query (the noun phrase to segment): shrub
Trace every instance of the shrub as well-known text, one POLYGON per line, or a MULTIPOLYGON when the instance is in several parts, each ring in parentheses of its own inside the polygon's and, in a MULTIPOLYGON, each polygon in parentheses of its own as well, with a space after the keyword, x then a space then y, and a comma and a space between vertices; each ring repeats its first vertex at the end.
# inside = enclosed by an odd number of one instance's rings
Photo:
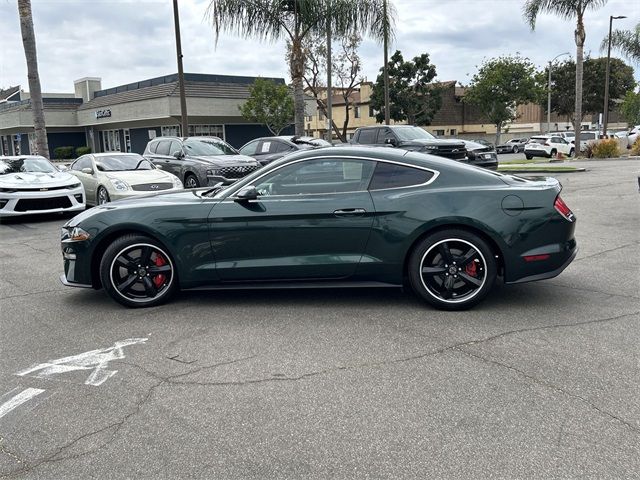
POLYGON ((86 146, 82 146, 75 149, 75 153, 77 157, 90 153, 91 153, 92 150, 91 147, 86 146))
POLYGON ((600 141, 593 146, 593 157, 598 158, 612 158, 620 156, 620 151, 618 143, 616 139, 605 139, 600 141))
POLYGON ((588 143, 587 142, 586 147, 581 153, 584 157, 588 158, 592 158, 594 155, 593 151, 595 144, 593 143, 588 143))
POLYGON ((73 158, 74 154, 74 150, 75 150, 73 146, 62 146, 54 149, 54 158, 57 159, 69 159, 73 158))
POLYGON ((634 143, 631 148, 631 155, 638 156, 640 156, 640 137, 636 139, 636 140, 634 143))

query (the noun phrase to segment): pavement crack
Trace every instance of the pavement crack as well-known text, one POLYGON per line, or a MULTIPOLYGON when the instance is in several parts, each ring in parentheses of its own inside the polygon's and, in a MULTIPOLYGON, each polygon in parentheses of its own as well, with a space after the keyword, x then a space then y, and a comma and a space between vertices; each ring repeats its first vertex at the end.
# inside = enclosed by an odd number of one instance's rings
POLYGON ((574 260, 574 263, 593 258, 612 252, 626 248, 632 246, 636 246, 640 245, 640 243, 636 242, 633 242, 613 248, 607 250, 603 250, 599 252, 586 256, 578 258, 574 260))
POLYGON ((7 449, 4 445, 4 438, 0 436, 0 453, 4 454, 11 458, 20 464, 24 464, 27 462, 23 459, 17 454, 7 449))
MULTIPOLYGON (((583 396, 573 393, 559 386, 547 381, 541 379, 514 366, 495 360, 483 356, 464 349, 464 347, 456 347, 453 350, 491 365, 506 369, 539 385, 548 389, 555 391, 580 402, 604 416, 616 421, 622 424, 635 433, 640 434, 640 428, 617 415, 596 405, 583 396)), ((560 435, 557 442, 559 442, 563 433, 561 427, 560 435)))
POLYGON ((559 287, 574 290, 587 292, 592 293, 598 293, 609 297, 613 297, 626 298, 636 300, 640 300, 640 297, 635 296, 631 295, 619 294, 601 291, 601 290, 573 286, 560 283, 552 282, 548 282, 549 285, 553 285, 555 287, 559 287))
POLYGON ((86 433, 57 448, 54 452, 39 460, 30 464, 23 460, 24 467, 9 473, 5 475, 1 475, 0 478, 7 478, 25 474, 47 463, 53 463, 65 460, 74 459, 95 453, 113 442, 121 429, 131 418, 139 413, 144 405, 150 398, 155 389, 165 382, 160 381, 150 387, 146 393, 136 404, 134 408, 121 419, 91 432, 86 433), (85 439, 104 432, 113 429, 113 432, 108 439, 95 447, 83 452, 64 456, 60 455, 75 445, 79 442, 85 439))
POLYGON ((61 289, 48 289, 50 290, 45 290, 39 291, 20 294, 1 297, 0 296, 0 301, 5 300, 16 298, 28 297, 29 296, 38 295, 46 293, 57 292, 61 292, 65 290, 61 289))

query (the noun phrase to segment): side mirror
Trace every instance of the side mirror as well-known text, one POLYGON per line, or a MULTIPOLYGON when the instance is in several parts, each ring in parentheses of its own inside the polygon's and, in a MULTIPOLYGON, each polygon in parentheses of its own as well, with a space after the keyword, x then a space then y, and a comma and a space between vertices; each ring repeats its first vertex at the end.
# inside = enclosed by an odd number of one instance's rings
POLYGON ((385 145, 397 146, 397 142, 395 138, 386 138, 384 142, 385 145))
POLYGON ((255 186, 249 185, 240 189, 235 195, 235 201, 239 202, 243 202, 251 200, 256 200, 258 197, 258 192, 255 186))
POLYGON ((89 167, 86 167, 81 169, 81 172, 89 175, 93 175, 94 173, 93 169, 89 167))
POLYGON ((176 158, 177 159, 182 159, 184 155, 183 154, 181 151, 176 151, 172 153, 172 156, 176 158))
POLYGON ((59 171, 64 172, 68 170, 68 167, 65 165, 59 165, 61 166, 57 166, 57 168, 59 171))

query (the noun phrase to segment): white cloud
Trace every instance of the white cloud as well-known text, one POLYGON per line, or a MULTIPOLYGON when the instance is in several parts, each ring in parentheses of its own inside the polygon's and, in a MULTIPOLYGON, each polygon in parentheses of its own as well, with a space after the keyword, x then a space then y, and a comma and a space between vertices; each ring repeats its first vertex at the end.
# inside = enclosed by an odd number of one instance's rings
MULTIPOLYGON (((104 88, 176 72, 176 63, 171 2, 164 0, 32 0, 42 87, 46 92, 73 91, 73 79, 89 76, 102 76, 104 88)), ((574 56, 573 23, 547 15, 541 16, 533 33, 525 23, 521 14, 522 0, 394 0, 398 11, 397 34, 392 50, 400 49, 406 59, 427 52, 437 67, 438 79, 467 82, 483 59, 505 54, 519 52, 541 66, 556 55, 568 51, 574 56)), ((222 34, 216 47, 212 27, 204 17, 207 0, 180 0, 181 27, 185 71, 191 72, 280 77, 288 78, 283 42, 269 43, 222 34)), ((0 87, 20 84, 27 89, 26 68, 15 1, 0 0, 0 87)), ((616 27, 631 29, 640 17, 640 5, 626 0, 610 0, 604 8, 588 14, 586 18, 587 40, 585 51, 598 57, 600 40, 607 34, 609 15, 625 15, 630 18, 616 21, 616 27)), ((361 49, 365 75, 373 81, 382 63, 382 53, 378 44, 366 39, 361 49)))

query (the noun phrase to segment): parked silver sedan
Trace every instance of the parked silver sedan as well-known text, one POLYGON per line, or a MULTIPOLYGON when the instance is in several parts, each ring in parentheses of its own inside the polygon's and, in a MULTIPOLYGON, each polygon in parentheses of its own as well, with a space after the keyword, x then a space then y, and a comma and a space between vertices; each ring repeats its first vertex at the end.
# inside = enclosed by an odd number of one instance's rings
POLYGON ((90 205, 98 205, 122 198, 169 190, 179 190, 183 188, 182 182, 174 175, 156 168, 151 162, 140 155, 132 153, 110 152, 82 155, 71 166, 69 172, 78 177, 84 186, 86 194, 86 203, 90 205))

